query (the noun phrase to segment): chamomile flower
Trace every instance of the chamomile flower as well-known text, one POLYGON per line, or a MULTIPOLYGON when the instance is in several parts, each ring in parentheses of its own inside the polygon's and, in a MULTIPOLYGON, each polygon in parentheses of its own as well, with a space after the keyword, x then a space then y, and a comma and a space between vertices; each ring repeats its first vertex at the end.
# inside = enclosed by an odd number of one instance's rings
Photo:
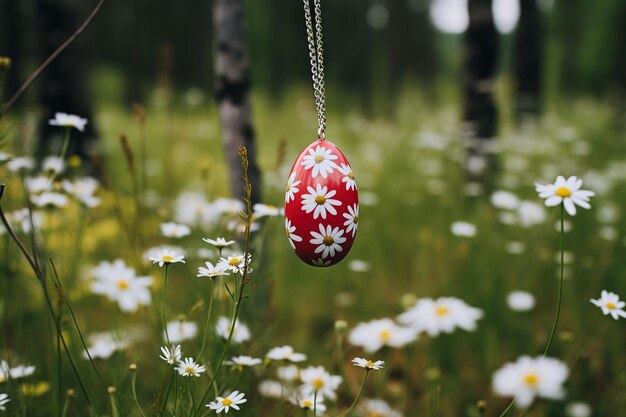
POLYGON ((262 359, 244 355, 240 356, 233 357, 230 361, 223 362, 227 365, 232 365, 234 369, 239 369, 241 370, 246 367, 250 367, 258 365, 262 363, 262 359))
POLYGON ((255 218, 270 217, 280 216, 284 214, 284 209, 271 205, 256 203, 253 207, 253 215, 255 218))
POLYGON ((603 315, 611 315, 616 321, 619 317, 626 318, 626 311, 624 311, 624 307, 626 304, 624 301, 620 301, 619 296, 615 293, 602 290, 601 295, 599 299, 590 299, 591 303, 601 308, 603 315))
POLYGON ((247 263, 247 273, 253 272, 250 266, 252 258, 251 254, 247 254, 247 261, 244 253, 236 255, 227 257, 226 258, 222 257, 218 262, 217 267, 224 268, 232 272, 237 273, 243 274, 247 263))
POLYGON ((384 346, 388 346, 397 348, 402 347, 416 339, 418 334, 418 330, 411 328, 399 327, 392 319, 385 318, 383 319, 373 320, 369 322, 359 324, 349 333, 348 338, 349 342, 355 346, 361 346, 368 353, 376 352, 384 346))
POLYGON ((231 408, 235 410, 240 410, 239 406, 247 401, 244 393, 237 390, 235 390, 225 397, 218 396, 214 401, 205 406, 213 410, 215 410, 218 414, 222 412, 228 413, 231 408))
POLYGON ((167 249, 163 249, 155 256, 150 257, 150 261, 154 263, 158 263, 159 267, 163 267, 164 265, 168 265, 174 263, 185 263, 184 259, 184 255, 178 255, 177 252, 168 250, 167 249))
POLYGON ((315 149, 311 148, 308 149, 308 154, 303 157, 301 164, 304 168, 306 170, 312 169, 311 174, 312 178, 316 178, 318 174, 325 179, 330 174, 334 172, 334 168, 338 168, 334 161, 338 159, 337 155, 333 154, 331 149, 327 149, 326 147, 318 145, 315 149))
POLYGON ((48 156, 42 161, 42 165, 41 170, 46 173, 54 174, 58 174, 62 172, 65 168, 65 163, 61 157, 55 156, 48 156))
POLYGON ((514 311, 528 311, 532 309, 535 305, 535 300, 534 296, 530 293, 523 291, 513 291, 508 294, 507 299, 507 303, 510 309, 514 311))
POLYGON ((568 370, 564 363, 556 359, 543 357, 531 358, 527 356, 522 356, 515 362, 507 363, 493 374, 493 388, 497 395, 515 397, 517 406, 521 408, 529 406, 536 397, 540 397, 557 400, 563 398, 564 394, 563 385, 568 375, 568 370))
POLYGON ((549 207, 558 206, 562 203, 567 213, 573 216, 576 214, 576 205, 586 209, 590 209, 589 199, 595 195, 594 192, 580 189, 582 185, 583 181, 575 176, 570 176, 567 180, 562 176, 558 176, 555 183, 544 185, 536 183, 535 187, 540 197, 545 199, 545 205, 549 207))
POLYGON ((17 172, 23 170, 31 170, 34 168, 35 164, 34 160, 29 157, 16 157, 6 162, 7 169, 12 172, 17 172))
POLYGON ((127 345, 127 342, 119 337, 109 332, 102 333, 97 333, 90 336, 89 339, 90 344, 88 348, 89 355, 83 350, 82 355, 83 359, 89 359, 90 355, 94 359, 98 358, 103 359, 108 359, 117 351, 125 349, 127 345))
POLYGON ((343 249, 341 246, 347 239, 343 237, 344 231, 338 227, 333 228, 330 224, 325 227, 320 223, 319 228, 320 233, 313 231, 310 232, 312 239, 310 239, 310 243, 314 245, 318 245, 314 252, 316 254, 321 253, 321 258, 325 260, 330 254, 330 257, 334 257, 337 251, 342 253, 343 249))
MULTIPOLYGON (((232 338, 232 343, 242 343, 251 339, 251 334, 248 327, 244 324, 237 320, 234 326, 232 338)), ((216 334, 223 339, 227 340, 231 331, 231 319, 224 316, 218 318, 215 328, 216 334)))
POLYGON ((388 403, 383 400, 379 399, 367 399, 363 400, 358 409, 363 417, 403 417, 401 413, 394 409, 390 407, 388 403))
POLYGON ((375 362, 364 358, 356 357, 351 361, 353 365, 364 368, 374 370, 379 370, 383 368, 385 362, 381 360, 375 361, 375 362))
POLYGON ((343 224, 346 228, 346 234, 352 232, 352 237, 354 238, 357 231, 359 220, 359 204, 355 204, 352 206, 348 206, 348 213, 343 213, 343 217, 347 220, 343 224))
POLYGON ((171 347, 171 349, 165 346, 161 347, 161 352, 163 353, 159 357, 170 365, 174 365, 180 362, 182 356, 181 345, 176 345, 171 347))
POLYGON ((298 180, 297 182, 296 179, 296 174, 294 171, 290 176, 288 180, 288 183, 286 189, 285 199, 285 203, 287 203, 291 200, 295 200, 295 195, 299 190, 298 185, 300 185, 302 181, 298 180))
POLYGON ((191 229, 186 225, 172 222, 160 223, 160 229, 163 236, 171 238, 181 238, 187 236, 191 233, 191 229))
POLYGON ((54 126, 58 126, 71 128, 75 128, 80 131, 83 132, 88 121, 86 118, 83 118, 76 115, 73 115, 61 112, 57 112, 54 118, 49 120, 47 124, 54 126))
POLYGON ((134 312, 141 306, 146 306, 151 304, 151 294, 149 289, 153 281, 151 277, 147 276, 136 276, 134 270, 126 265, 123 261, 118 259, 113 262, 103 261, 90 272, 95 279, 91 284, 92 293, 104 295, 110 300, 118 303, 119 308, 124 312, 134 312))
POLYGON ((289 242, 292 248, 295 249, 295 244, 292 242, 300 242, 302 241, 302 237, 296 234, 296 226, 291 225, 291 220, 289 220, 286 216, 285 218, 285 227, 286 233, 288 237, 289 242))
POLYGON ((306 355, 294 351, 293 347, 287 345, 277 347, 270 349, 266 355, 266 358, 277 361, 284 360, 296 363, 298 362, 302 362, 306 360, 306 355))
POLYGON ((10 400, 7 394, 5 393, 0 393, 0 411, 6 411, 6 407, 5 406, 10 400))
POLYGON ((287 365, 289 366, 284 366, 276 368, 276 374, 280 380, 291 382, 296 381, 300 378, 299 372, 299 368, 295 365, 287 365))
POLYGON ((592 413, 592 410, 588 403, 577 401, 579 402, 572 402, 566 405, 566 417, 590 417, 592 413))
POLYGON ((307 395, 299 394, 295 394, 288 400, 293 404, 304 410, 315 410, 317 416, 323 415, 326 410, 326 406, 323 401, 323 396, 307 395))
POLYGON ((49 191, 45 191, 38 195, 31 195, 31 201, 35 206, 40 207, 53 207, 62 208, 68 205, 69 200, 67 196, 63 194, 49 191))
POLYGON ((226 239, 222 237, 217 237, 215 240, 207 238, 202 238, 203 241, 215 247, 219 250, 220 250, 226 247, 230 246, 236 242, 233 240, 226 241, 226 239))
POLYGON ((336 190, 328 190, 328 187, 317 184, 315 188, 308 186, 307 187, 308 194, 303 194, 301 202, 302 206, 301 209, 307 213, 313 212, 313 218, 316 219, 320 216, 323 220, 327 218, 327 212, 332 215, 336 215, 337 211, 334 206, 341 206, 342 202, 339 200, 331 198, 336 195, 336 190))
POLYGON ((225 276, 229 274, 225 265, 217 263, 215 266, 210 262, 205 262, 206 267, 198 267, 198 272, 197 277, 205 277, 214 278, 218 276, 225 276))
POLYGON ((258 390, 261 395, 267 398, 279 399, 283 397, 287 389, 279 382, 274 380, 264 380, 259 383, 258 390))
MULTIPOLYGON (((198 327, 196 323, 182 320, 175 320, 167 323, 167 334, 171 343, 179 343, 183 341, 192 339, 196 336, 198 331, 198 327)), ((166 338, 164 331, 163 337, 166 338)))
POLYGON ((336 391, 341 383, 343 377, 329 374, 322 366, 310 366, 300 371, 300 377, 303 384, 300 388, 302 393, 308 396, 317 394, 318 397, 333 399, 336 399, 336 391))
POLYGON ((343 163, 341 163, 341 166, 337 168, 342 174, 343 175, 342 179, 342 183, 345 183, 346 187, 346 191, 351 190, 356 190, 356 183, 354 175, 352 170, 350 166, 343 163))
POLYGON ((460 299, 453 297, 441 297, 435 300, 428 298, 418 299, 414 306, 405 312, 398 316, 398 321, 402 324, 409 326, 415 329, 419 332, 425 332, 432 336, 436 336, 442 333, 452 333, 456 327, 468 331, 472 331, 476 329, 478 320, 483 316, 482 310, 468 305, 460 299))
POLYGON ((463 237, 473 237, 477 234, 477 229, 475 225, 471 223, 463 221, 457 221, 452 224, 450 229, 452 234, 456 236, 463 237))
POLYGON ((198 365, 190 356, 183 361, 180 361, 176 369, 179 374, 184 377, 189 377, 191 376, 200 377, 200 374, 206 372, 206 366, 198 365))
POLYGON ((87 207, 92 208, 98 206, 102 200, 94 195, 98 187, 98 181, 90 177, 85 177, 81 178, 77 178, 73 181, 65 180, 61 183, 65 191, 87 207))

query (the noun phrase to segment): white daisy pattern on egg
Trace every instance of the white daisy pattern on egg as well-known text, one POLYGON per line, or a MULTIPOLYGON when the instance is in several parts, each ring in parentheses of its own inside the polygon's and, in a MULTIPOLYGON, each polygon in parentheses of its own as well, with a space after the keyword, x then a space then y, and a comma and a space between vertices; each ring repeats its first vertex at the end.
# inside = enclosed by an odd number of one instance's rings
POLYGON ((336 190, 329 191, 328 187, 317 184, 315 188, 308 186, 307 188, 308 194, 303 194, 302 199, 302 210, 308 213, 313 212, 313 218, 316 219, 320 217, 325 220, 327 216, 327 212, 333 215, 337 214, 336 209, 332 206, 341 206, 341 201, 330 198, 336 195, 336 190))
POLYGON ((296 227, 292 225, 290 220, 287 218, 285 218, 285 227, 289 242, 293 249, 295 249, 295 246, 294 241, 296 242, 300 242, 302 241, 302 237, 295 234, 296 228, 296 227))
POLYGON ((318 145, 315 149, 309 148, 308 155, 304 155, 301 165, 307 170, 312 169, 312 178, 316 178, 319 174, 322 178, 326 179, 329 174, 333 173, 335 168, 338 168, 334 161, 337 160, 337 155, 333 154, 332 150, 323 146, 318 145))
POLYGON ((312 231, 310 232, 313 239, 310 239, 310 243, 317 246, 314 253, 318 254, 321 253, 321 258, 325 259, 329 256, 334 257, 337 252, 341 252, 344 250, 341 246, 347 239, 343 237, 344 231, 338 227, 333 227, 330 225, 325 226, 321 224, 319 226, 319 233, 312 231))
POLYGON ((359 215, 359 207, 357 203, 352 206, 348 206, 348 213, 343 213, 343 217, 347 220, 343 223, 346 228, 346 233, 352 232, 352 237, 356 236, 357 227, 358 229, 359 215))
POLYGON ((299 192, 299 188, 296 187, 301 184, 300 180, 296 181, 296 172, 292 172, 288 180, 288 183, 286 189, 285 199, 285 203, 289 203, 290 200, 295 200, 295 194, 299 192))
POLYGON ((352 170, 350 166, 341 162, 341 166, 337 168, 343 175, 341 182, 345 184, 347 190, 356 190, 356 183, 354 175, 352 170))

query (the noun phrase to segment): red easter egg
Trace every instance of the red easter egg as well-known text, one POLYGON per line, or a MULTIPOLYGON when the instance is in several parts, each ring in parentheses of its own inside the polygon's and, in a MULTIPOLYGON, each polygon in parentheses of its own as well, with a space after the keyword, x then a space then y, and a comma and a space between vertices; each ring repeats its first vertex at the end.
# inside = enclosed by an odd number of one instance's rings
POLYGON ((352 247, 358 226, 359 218, 358 193, 353 174, 347 159, 338 147, 329 141, 319 139, 307 146, 296 159, 291 170, 286 188, 284 212, 286 232, 290 243, 298 257, 308 264, 316 266, 328 266, 336 264, 344 258, 352 247))

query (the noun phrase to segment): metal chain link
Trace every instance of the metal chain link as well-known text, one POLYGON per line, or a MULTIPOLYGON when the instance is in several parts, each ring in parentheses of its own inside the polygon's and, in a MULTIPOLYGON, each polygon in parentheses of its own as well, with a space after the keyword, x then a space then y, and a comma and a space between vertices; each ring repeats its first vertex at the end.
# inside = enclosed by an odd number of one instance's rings
POLYGON ((315 35, 314 32, 309 0, 303 0, 306 27, 312 78, 319 129, 318 130, 318 139, 325 139, 326 117, 326 113, 324 71, 322 30, 321 7, 321 0, 314 0, 315 28, 315 35))

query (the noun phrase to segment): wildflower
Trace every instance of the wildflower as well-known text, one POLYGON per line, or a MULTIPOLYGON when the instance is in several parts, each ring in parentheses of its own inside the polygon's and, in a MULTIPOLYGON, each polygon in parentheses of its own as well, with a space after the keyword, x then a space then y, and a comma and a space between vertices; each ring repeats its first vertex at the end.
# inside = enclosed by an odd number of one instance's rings
POLYGON ((490 200, 493 206, 500 209, 512 210, 516 209, 519 205, 519 200, 516 195, 510 192, 506 191, 495 191, 491 196, 490 200))
POLYGON ((185 263, 184 259, 184 255, 177 255, 176 251, 172 251, 164 249, 156 256, 150 257, 150 261, 154 263, 158 263, 160 268, 164 265, 168 265, 172 263, 176 263, 180 262, 185 263))
POLYGON ((338 168, 335 162, 332 162, 338 158, 338 157, 332 153, 332 150, 318 145, 314 151, 311 147, 308 150, 308 154, 303 157, 301 164, 306 171, 312 168, 311 177, 316 178, 318 174, 325 179, 329 173, 334 173, 334 168, 338 168))
POLYGON ((374 362, 364 358, 356 357, 351 361, 353 365, 364 368, 372 370, 379 370, 383 368, 385 362, 381 360, 376 361, 374 362))
POLYGON ((214 266, 212 263, 207 261, 205 263, 206 267, 198 267, 198 272, 197 277, 205 277, 214 278, 218 276, 224 276, 229 275, 226 268, 225 264, 219 264, 219 263, 214 266))
POLYGON ((619 296, 615 293, 602 290, 601 295, 599 299, 590 299, 590 302, 598 307, 600 307, 604 315, 611 315, 616 321, 619 317, 626 318, 626 311, 624 311, 624 307, 626 304, 624 301, 620 301, 619 296))
POLYGON ((118 259, 112 263, 104 261, 90 272, 96 279, 91 285, 92 293, 104 295, 112 301, 117 302, 120 309, 124 312, 135 312, 140 306, 150 305, 151 301, 151 296, 149 288, 152 284, 152 278, 148 276, 143 276, 137 277, 134 270, 126 265, 123 261, 118 259))
POLYGON ((262 363, 262 359, 256 358, 249 356, 242 355, 242 356, 233 357, 230 361, 226 361, 225 364, 233 366, 233 368, 237 368, 241 370, 245 367, 250 367, 258 365, 262 363))
POLYGON ((511 310, 518 311, 528 311, 532 309, 535 305, 535 300, 534 296, 530 293, 523 291, 511 291, 507 297, 507 303, 511 310))
POLYGON ((568 370, 564 363, 556 359, 541 357, 531 358, 527 356, 522 356, 516 362, 508 363, 494 373, 493 378, 493 388, 498 395, 516 397, 516 403, 518 407, 528 407, 537 396, 551 399, 561 399, 565 395, 562 386, 568 375, 568 370))
POLYGON ((70 128, 73 127, 82 132, 84 131, 85 126, 88 122, 86 118, 82 118, 76 115, 66 114, 68 113, 56 112, 54 119, 50 119, 48 122, 49 125, 56 126, 66 127, 70 128))
POLYGON ((170 365, 174 365, 180 362, 182 354, 181 345, 176 345, 169 348, 164 346, 160 348, 162 353, 159 357, 170 365))
POLYGON ((326 410, 326 406, 323 402, 323 396, 307 395, 295 394, 290 398, 290 402, 295 405, 304 410, 316 410, 316 415, 320 416, 323 415, 326 410))
POLYGON ((179 246, 167 245, 161 245, 159 246, 151 247, 143 253, 143 259, 147 261, 152 261, 151 257, 152 258, 158 257, 165 250, 172 251, 185 256, 187 255, 185 250, 179 246))
POLYGON ((261 395, 265 397, 270 398, 278 399, 282 397, 285 390, 281 383, 277 381, 273 380, 264 380, 259 383, 258 389, 261 395))
POLYGON ((25 365, 21 364, 14 367, 10 367, 8 363, 4 360, 0 362, 0 383, 4 382, 9 379, 18 379, 30 376, 35 373, 36 367, 31 365, 25 365))
POLYGON ((160 228, 162 235, 169 238, 181 238, 186 236, 191 233, 191 229, 187 225, 171 222, 161 223, 160 228))
POLYGON ((331 198, 336 195, 337 190, 328 190, 328 187, 317 184, 315 188, 308 186, 307 188, 308 194, 303 194, 301 202, 302 206, 301 209, 307 213, 313 212, 313 218, 316 219, 319 217, 326 220, 327 212, 332 215, 337 215, 337 210, 332 206, 341 206, 342 202, 339 200, 331 198))
POLYGON ((218 396, 214 401, 205 406, 213 410, 215 410, 218 414, 223 411, 228 414, 230 407, 236 410, 240 410, 239 405, 248 401, 244 398, 245 394, 236 390, 225 397, 218 396))
POLYGON ((517 210, 517 214, 519 218, 519 223, 521 227, 528 228, 540 224, 544 222, 546 218, 546 213, 545 208, 541 205, 531 201, 527 201, 523 200, 525 201, 520 202, 519 206, 517 210))
POLYGON ((575 176, 570 176, 567 180, 562 176, 558 176, 554 184, 550 184, 544 185, 536 183, 535 186, 540 198, 546 199, 545 204, 548 207, 558 206, 562 203, 566 211, 573 217, 576 213, 576 205, 586 209, 590 209, 589 199, 595 195, 595 192, 579 189, 582 185, 583 181, 575 176))
POLYGON ((312 238, 309 242, 314 245, 318 245, 314 252, 316 254, 321 253, 321 259, 324 260, 330 255, 330 257, 334 257, 337 251, 342 253, 343 249, 340 245, 346 241, 346 239, 343 235, 345 230, 340 230, 338 226, 334 228, 330 225, 325 226, 320 223, 319 228, 320 233, 313 231, 310 232, 312 238))
POLYGON ((57 156, 47 156, 42 162, 42 171, 46 173, 58 174, 62 172, 65 168, 65 164, 63 159, 57 156))
MULTIPOLYGON (((242 343, 246 341, 250 340, 251 336, 250 332, 248 328, 245 324, 241 323, 237 320, 235 323, 232 338, 232 343, 242 343)), ((215 329, 217 335, 227 340, 229 336, 231 329, 231 319, 222 316, 218 318, 215 329)))
POLYGON ((94 195, 98 187, 98 182, 94 178, 88 177, 83 178, 77 178, 73 181, 65 180, 62 183, 63 189, 69 194, 75 197, 80 202, 86 206, 92 208, 98 206, 102 201, 94 195))
POLYGON ((284 381, 295 381, 299 379, 299 370, 297 366, 293 365, 278 367, 276 371, 278 378, 284 381))
POLYGON ((23 170, 32 170, 35 164, 33 159, 29 157, 15 157, 6 163, 7 169, 12 172, 17 172, 23 170))
POLYGON ((45 191, 49 188, 50 184, 50 179, 47 177, 42 175, 34 177, 27 177, 24 183, 26 190, 31 194, 37 194, 41 193, 45 191))
POLYGON ((348 264, 348 268, 353 271, 358 272, 368 272, 370 269, 370 265, 367 261, 355 259, 352 259, 348 264))
POLYGON ((310 366, 300 371, 300 376, 303 383, 301 387, 302 393, 305 395, 312 395, 317 394, 318 397, 333 399, 337 398, 335 392, 342 381, 342 376, 331 375, 321 366, 310 366))
POLYGON ((10 399, 9 399, 7 394, 5 393, 0 393, 0 411, 5 411, 6 409, 5 405, 9 402, 10 402, 10 399))
POLYGON ((183 361, 179 362, 178 366, 176 369, 180 375, 184 377, 188 377, 192 376, 199 377, 201 373, 206 372, 206 366, 198 365, 190 356, 183 361))
POLYGON ((40 207, 56 207, 61 208, 66 207, 69 201, 67 197, 63 194, 55 192, 43 192, 42 194, 36 195, 31 196, 31 201, 35 206, 40 207))
POLYGON ((253 207, 253 216, 256 218, 266 217, 267 216, 272 217, 279 216, 283 215, 284 209, 271 205, 256 203, 253 207))
POLYGON ((477 231, 476 226, 468 222, 462 221, 457 221, 452 224, 450 229, 453 235, 461 237, 474 237, 477 231))
POLYGON ((391 408, 384 400, 378 399, 367 399, 362 402, 360 406, 358 407, 361 415, 365 417, 376 417, 380 416, 389 417, 403 417, 401 413, 391 408))
POLYGON ((247 255, 247 261, 245 254, 241 254, 227 257, 227 258, 222 257, 216 266, 223 267, 235 273, 239 273, 243 275, 247 263, 247 274, 253 270, 249 267, 252 259, 251 253, 247 255))
POLYGON ((440 332, 451 333, 456 327, 469 331, 475 330, 477 326, 476 322, 483 316, 482 310, 469 306, 460 299, 453 297, 441 297, 435 300, 427 298, 418 299, 414 306, 398 317, 398 321, 403 324, 413 327, 419 332, 425 332, 432 336, 437 336, 440 332))
POLYGON ((89 338, 90 342, 90 346, 88 348, 89 356, 85 350, 82 354, 84 359, 88 359, 89 357, 94 358, 108 359, 117 351, 122 350, 126 348, 126 342, 115 337, 109 332, 92 334, 89 338))
POLYGON ((270 349, 266 355, 266 358, 273 360, 285 360, 296 363, 298 362, 302 362, 306 360, 306 355, 300 353, 296 353, 292 347, 288 345, 277 347, 270 349))
POLYGON ((400 327, 390 319, 385 318, 383 319, 373 320, 369 322, 359 324, 349 333, 348 338, 349 342, 353 345, 362 347, 367 353, 376 352, 384 346, 399 348, 413 341, 417 338, 418 333, 417 329, 400 327))
POLYGON ((569 417, 590 417, 592 413, 591 407, 587 403, 581 402, 571 402, 566 407, 566 415, 569 417))
POLYGON ((296 187, 303 181, 295 181, 296 177, 296 173, 294 171, 290 176, 288 180, 288 183, 286 189, 285 199, 285 203, 287 203, 291 200, 295 200, 295 195, 299 190, 300 189, 296 187))
MULTIPOLYGON (((185 340, 193 339, 197 334, 198 328, 196 323, 182 320, 170 321, 172 322, 167 323, 167 334, 171 343, 179 343, 185 340)), ((163 336, 165 339, 165 332, 163 336)))

